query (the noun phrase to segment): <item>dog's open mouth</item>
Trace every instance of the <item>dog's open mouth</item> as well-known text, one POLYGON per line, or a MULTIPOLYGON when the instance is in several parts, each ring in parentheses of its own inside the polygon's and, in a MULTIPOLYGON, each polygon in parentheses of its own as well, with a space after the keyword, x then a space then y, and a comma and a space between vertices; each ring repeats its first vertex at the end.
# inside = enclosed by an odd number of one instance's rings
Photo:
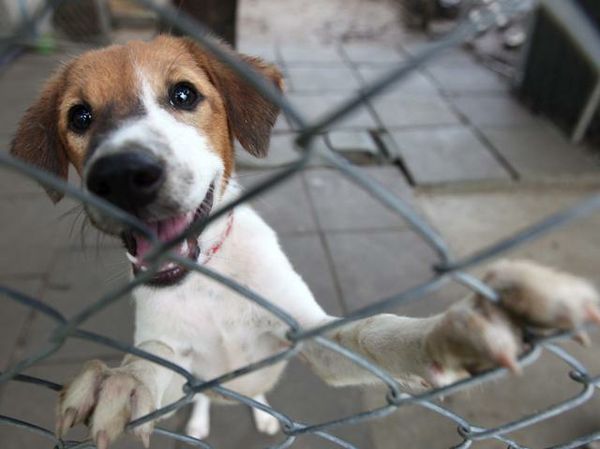
MULTIPOLYGON (((154 233, 160 242, 164 243, 175 238, 184 232, 195 223, 208 217, 212 209, 214 194, 214 184, 211 184, 201 205, 194 211, 170 217, 156 221, 146 221, 145 223, 154 233)), ((145 258, 152 248, 151 241, 134 231, 125 231, 121 236, 127 252, 127 256, 131 262, 135 274, 149 269, 150 263, 146 262, 145 258)), ((165 261, 146 284, 156 286, 165 286, 172 285, 180 281, 189 273, 189 269, 173 261, 165 261)), ((171 249, 172 253, 194 261, 198 259, 201 250, 198 243, 199 234, 187 236, 177 247, 171 249)))

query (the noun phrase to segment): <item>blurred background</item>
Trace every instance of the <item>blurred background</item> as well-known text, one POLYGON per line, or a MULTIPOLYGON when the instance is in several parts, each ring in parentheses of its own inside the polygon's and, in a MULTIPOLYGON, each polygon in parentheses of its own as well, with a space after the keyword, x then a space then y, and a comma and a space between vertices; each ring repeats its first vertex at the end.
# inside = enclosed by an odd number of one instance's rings
MULTIPOLYGON (((317 137, 317 143, 343 155, 410 204, 445 237, 458 256, 468 254, 600 190, 600 3, 596 0, 558 0, 576 8, 586 19, 586 27, 562 26, 533 0, 522 0, 523 12, 510 20, 499 14, 496 25, 459 47, 446 52, 317 137)), ((241 51, 276 63, 285 74, 289 100, 308 118, 315 119, 390 69, 450 32, 476 8, 494 1, 426 0, 174 0, 170 4, 200 20, 241 51)), ((326 311, 339 316, 429 279, 435 255, 404 223, 324 163, 314 159, 308 168, 253 204, 278 233, 285 250, 326 311)), ((0 283, 37 296, 69 316, 127 279, 127 263, 118 241, 97 234, 86 222, 79 206, 67 198, 54 207, 39 187, 22 176, 0 168, 0 283)), ((160 32, 175 32, 151 12, 130 0, 0 0, 0 151, 7 151, 21 115, 36 97, 45 80, 59 64, 88 49, 135 39, 148 39, 160 32)), ((568 377, 569 367, 548 353, 521 375, 444 398, 444 405, 481 427, 500 425, 574 396, 581 388, 568 377)), ((295 360, 269 399, 274 407, 299 420, 314 424, 385 404, 385 391, 376 387, 335 389, 327 386, 295 360)), ((416 406, 403 408, 389 417, 333 431, 359 448, 394 449, 431 449, 452 447, 462 441, 452 423, 416 406)), ((516 254, 581 274, 599 284, 600 217, 596 215, 518 249, 516 254)), ((0 370, 40 348, 54 325, 37 313, 8 301, 0 300, 0 370)), ((600 430, 600 400, 594 398, 582 406, 510 436, 525 447, 546 448, 600 430)), ((210 442, 216 448, 264 448, 282 439, 256 434, 249 410, 241 406, 214 406, 210 442)), ((56 394, 47 390, 13 382, 0 387, 0 413, 53 429, 56 394)), ((296 159, 294 126, 281 116, 273 133, 270 156, 258 161, 238 152, 239 180, 249 186, 296 159)), ((27 372, 62 383, 79 370, 82 362, 95 357, 117 365, 122 355, 92 343, 74 340, 27 372)), ((89 321, 85 328, 131 342, 132 306, 122 300, 89 321)), ((439 312, 466 292, 454 284, 431 296, 392 310, 403 315, 420 316, 439 312)), ((1 449, 48 448, 48 441, 24 429, 0 424, 1 449)), ((589 350, 570 343, 563 345, 595 373, 600 372, 600 337, 589 350)), ((294 449, 338 447, 307 435, 292 445, 294 449)), ((151 447, 169 449, 188 446, 156 436, 151 447)), ((166 422, 169 428, 183 430, 185 411, 166 422)), ((477 448, 505 448, 505 443, 485 441, 473 444, 477 448)), ((141 447, 138 442, 123 440, 117 448, 141 447)))

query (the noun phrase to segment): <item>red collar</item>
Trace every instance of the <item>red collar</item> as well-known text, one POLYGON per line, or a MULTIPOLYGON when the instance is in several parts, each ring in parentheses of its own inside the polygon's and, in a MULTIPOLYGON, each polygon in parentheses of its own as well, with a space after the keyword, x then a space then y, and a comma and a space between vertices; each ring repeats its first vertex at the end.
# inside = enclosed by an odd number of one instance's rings
POLYGON ((216 253, 218 253, 227 238, 230 234, 232 229, 233 223, 233 216, 234 218, 233 210, 230 210, 227 219, 226 229, 224 231, 221 235, 219 240, 204 252, 205 260, 201 263, 207 264, 212 258, 216 253))

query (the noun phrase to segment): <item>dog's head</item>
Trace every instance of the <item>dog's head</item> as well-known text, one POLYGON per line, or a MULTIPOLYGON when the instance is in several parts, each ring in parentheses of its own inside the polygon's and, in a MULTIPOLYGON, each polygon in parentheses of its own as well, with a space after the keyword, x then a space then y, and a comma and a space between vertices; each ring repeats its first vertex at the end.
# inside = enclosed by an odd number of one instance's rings
MULTIPOLYGON (((66 179, 70 162, 81 176, 84 188, 136 216, 154 230, 161 241, 169 240, 190 226, 192 222, 205 218, 221 198, 233 169, 234 154, 233 139, 237 138, 245 150, 258 157, 266 155, 271 131, 278 113, 277 107, 263 98, 230 69, 190 40, 161 36, 150 42, 133 42, 86 53, 66 65, 47 83, 39 99, 24 115, 12 144, 11 153, 16 156, 66 179)), ((149 249, 149 241, 88 206, 86 210, 92 222, 103 232, 121 236, 129 253, 137 259, 133 268, 143 268, 143 257, 149 249)), ((240 56, 281 89, 283 84, 282 76, 276 68, 256 58, 240 56)), ((181 255, 195 259, 199 254, 198 238, 191 238, 176 249, 181 255)), ((162 284, 177 282, 185 272, 177 267, 158 275, 162 284)), ((50 196, 56 203, 62 196, 59 192, 48 190, 50 196)))

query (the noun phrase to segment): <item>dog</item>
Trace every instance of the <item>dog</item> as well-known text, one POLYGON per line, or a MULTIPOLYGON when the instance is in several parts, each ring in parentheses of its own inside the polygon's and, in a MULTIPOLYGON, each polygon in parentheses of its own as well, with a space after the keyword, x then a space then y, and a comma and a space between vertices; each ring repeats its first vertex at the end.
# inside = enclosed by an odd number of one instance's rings
MULTIPOLYGON (((83 188, 138 218, 152 230, 160 242, 168 241, 241 194, 234 173, 234 138, 250 155, 266 156, 271 132, 279 111, 226 66, 190 39, 160 36, 148 42, 137 41, 87 52, 62 67, 46 84, 38 100, 26 112, 11 144, 11 154, 66 180, 70 163, 81 176, 83 188)), ((381 314, 352 322, 328 332, 325 336, 389 371, 407 391, 416 392, 446 385, 497 365, 519 372, 518 356, 524 349, 521 329, 528 325, 547 330, 573 329, 588 321, 600 323, 599 297, 593 285, 584 279, 524 260, 502 260, 492 265, 483 279, 500 294, 496 304, 474 293, 443 313, 423 319, 381 314)), ((133 293, 136 308, 134 346, 183 367, 203 379, 211 379, 273 355, 289 347, 288 326, 261 307, 215 281, 174 262, 166 262, 133 293)), ((288 313, 306 330, 337 320, 324 312, 280 248, 275 232, 246 203, 214 221, 199 234, 186 239, 172 251, 249 287, 288 313)), ((57 415, 57 433, 60 438, 77 423, 88 423, 98 449, 105 449, 124 431, 126 424, 182 397, 184 380, 179 374, 143 358, 127 354, 120 366, 112 368, 97 360, 89 362, 61 393, 57 415)), ((303 343, 300 356, 323 380, 335 386, 375 383, 376 377, 347 359, 309 339, 303 343)), ((134 275, 149 269, 145 259, 153 246, 148 238, 88 205, 85 211, 98 230, 121 238, 134 275)), ((266 405, 265 395, 284 373, 285 360, 225 382, 224 386, 266 405)), ((197 395, 186 433, 201 440, 209 434, 209 402, 223 399, 209 390, 197 395)), ((276 88, 283 91, 284 79, 276 67, 252 56, 237 55, 276 88)), ((277 419, 264 411, 252 409, 257 429, 271 435, 280 429, 277 419)), ((132 431, 148 447, 153 421, 135 427, 132 431)), ((47 192, 56 203, 62 195, 51 188, 47 192)), ((235 53, 223 44, 224 52, 235 53)))

